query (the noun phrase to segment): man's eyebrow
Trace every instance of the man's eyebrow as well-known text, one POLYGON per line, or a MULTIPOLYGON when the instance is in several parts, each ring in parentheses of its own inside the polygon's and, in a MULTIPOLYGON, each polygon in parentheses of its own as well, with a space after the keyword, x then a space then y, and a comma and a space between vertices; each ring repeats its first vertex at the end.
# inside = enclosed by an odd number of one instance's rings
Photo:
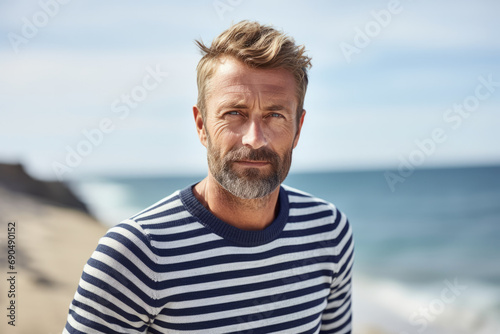
MULTIPOLYGON (((239 101, 225 101, 219 105, 220 110, 221 109, 249 109, 248 105, 246 103, 239 101)), ((287 106, 285 104, 279 103, 274 103, 264 107, 264 110, 269 111, 279 111, 288 110, 287 106)))
POLYGON ((278 111, 287 109, 286 107, 280 104, 271 104, 273 105, 266 106, 264 109, 268 111, 278 111))
POLYGON ((248 109, 248 106, 244 103, 231 101, 227 101, 223 103, 220 106, 221 109, 248 109))

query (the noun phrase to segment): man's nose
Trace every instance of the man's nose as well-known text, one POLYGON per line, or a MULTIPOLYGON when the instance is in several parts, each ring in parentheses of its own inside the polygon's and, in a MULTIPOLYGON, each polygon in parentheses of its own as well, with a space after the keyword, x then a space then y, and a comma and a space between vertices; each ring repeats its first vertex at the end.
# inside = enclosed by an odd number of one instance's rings
POLYGON ((267 140, 263 129, 263 125, 261 120, 252 120, 248 123, 242 138, 242 144, 250 147, 253 149, 257 149, 266 145, 267 145, 267 140))

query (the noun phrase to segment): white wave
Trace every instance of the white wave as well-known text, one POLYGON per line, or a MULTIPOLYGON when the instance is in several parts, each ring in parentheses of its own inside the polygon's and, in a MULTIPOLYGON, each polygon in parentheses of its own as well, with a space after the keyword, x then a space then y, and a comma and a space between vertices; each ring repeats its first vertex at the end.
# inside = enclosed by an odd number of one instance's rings
POLYGON ((458 278, 453 277, 445 278, 440 282, 424 285, 410 285, 398 281, 386 279, 373 279, 357 274, 354 279, 353 297, 354 321, 359 333, 366 333, 376 330, 386 333, 409 334, 468 334, 472 333, 485 334, 500 334, 500 288, 458 278))
POLYGON ((71 184, 71 188, 87 205, 91 213, 95 215, 97 219, 108 226, 113 226, 134 214, 141 209, 133 204, 131 195, 133 190, 123 184, 102 179, 94 179, 90 180, 71 184))

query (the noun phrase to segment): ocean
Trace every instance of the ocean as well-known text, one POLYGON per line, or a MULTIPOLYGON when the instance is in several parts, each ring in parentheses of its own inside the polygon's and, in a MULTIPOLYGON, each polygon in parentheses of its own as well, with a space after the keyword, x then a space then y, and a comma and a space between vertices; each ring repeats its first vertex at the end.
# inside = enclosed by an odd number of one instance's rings
MULTIPOLYGON (((489 167, 426 169, 417 170, 392 187, 387 181, 385 171, 291 173, 284 183, 310 193, 333 203, 348 216, 353 229, 355 241, 354 294, 354 319, 361 334, 361 328, 400 334, 425 333, 463 333, 500 334, 500 166, 489 167)), ((74 182, 72 186, 101 221, 111 226, 177 190, 201 180, 203 176, 183 177, 94 177, 74 182)))

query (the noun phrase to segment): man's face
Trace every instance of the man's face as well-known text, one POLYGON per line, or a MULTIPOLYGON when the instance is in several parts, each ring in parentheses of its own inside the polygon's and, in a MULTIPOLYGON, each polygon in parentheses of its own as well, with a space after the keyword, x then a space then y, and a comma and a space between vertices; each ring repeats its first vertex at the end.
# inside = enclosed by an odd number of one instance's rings
POLYGON ((209 171, 221 186, 237 197, 247 199, 264 197, 276 189, 287 176, 291 164, 292 150, 297 145, 305 111, 297 121, 297 108, 296 85, 293 75, 285 69, 253 69, 232 58, 224 58, 211 80, 206 101, 206 114, 203 122, 199 113, 195 107, 195 115, 200 140, 207 148, 209 171))

